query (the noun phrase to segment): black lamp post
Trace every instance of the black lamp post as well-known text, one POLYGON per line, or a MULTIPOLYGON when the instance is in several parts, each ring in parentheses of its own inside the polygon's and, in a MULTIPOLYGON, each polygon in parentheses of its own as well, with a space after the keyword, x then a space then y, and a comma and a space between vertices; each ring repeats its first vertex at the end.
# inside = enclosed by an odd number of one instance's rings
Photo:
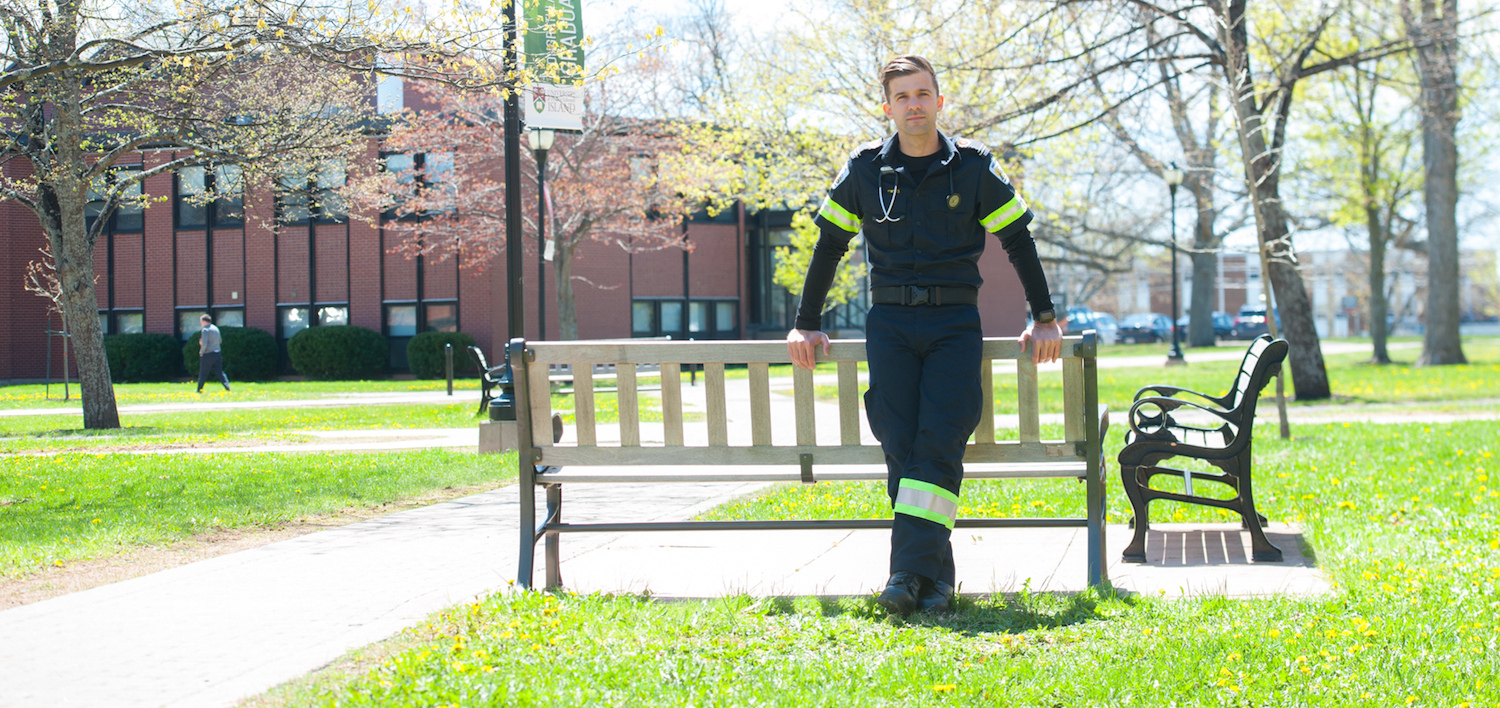
POLYGON ((546 312, 545 281, 545 256, 547 240, 546 227, 546 210, 545 179, 548 151, 552 148, 555 138, 555 133, 552 129, 534 128, 529 131, 530 146, 534 151, 537 164, 538 204, 538 302, 538 340, 545 339, 546 312))
POLYGON ((1167 365, 1178 365, 1185 364, 1185 359, 1180 347, 1180 329, 1179 324, 1180 314, 1178 290, 1178 275, 1175 196, 1177 189, 1183 182, 1185 177, 1184 172, 1173 162, 1161 173, 1169 188, 1171 207, 1171 302, 1172 312, 1171 317, 1172 347, 1167 358, 1167 365))

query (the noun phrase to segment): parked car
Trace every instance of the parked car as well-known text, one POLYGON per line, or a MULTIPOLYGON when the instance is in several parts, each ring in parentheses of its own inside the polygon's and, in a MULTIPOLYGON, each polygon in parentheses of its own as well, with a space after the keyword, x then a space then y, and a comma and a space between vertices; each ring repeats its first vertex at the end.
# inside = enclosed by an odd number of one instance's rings
POLYGON ((1077 335, 1089 329, 1095 330, 1100 344, 1107 345, 1115 344, 1118 340, 1117 334, 1118 324, 1110 314, 1095 311, 1085 306, 1072 306, 1067 309, 1067 321, 1065 335, 1077 335))
MULTIPOLYGON (((1249 340, 1267 332, 1267 325, 1266 321, 1267 311, 1265 307, 1256 305, 1246 305, 1241 307, 1237 316, 1233 319, 1232 328, 1232 337, 1241 340, 1249 340)), ((1280 324, 1279 313, 1276 314, 1276 322, 1279 330, 1280 324)))
POLYGON ((1119 323, 1118 332, 1120 341, 1124 343, 1159 342, 1170 339, 1171 333, 1171 321, 1168 316, 1158 313, 1137 313, 1128 316, 1119 323))
MULTIPOLYGON (((1227 313, 1220 311, 1212 311, 1211 316, 1212 326, 1216 340, 1233 338, 1234 326, 1233 318, 1227 313)), ((1187 341, 1191 315, 1187 314, 1178 319, 1178 323, 1183 341, 1187 341)))

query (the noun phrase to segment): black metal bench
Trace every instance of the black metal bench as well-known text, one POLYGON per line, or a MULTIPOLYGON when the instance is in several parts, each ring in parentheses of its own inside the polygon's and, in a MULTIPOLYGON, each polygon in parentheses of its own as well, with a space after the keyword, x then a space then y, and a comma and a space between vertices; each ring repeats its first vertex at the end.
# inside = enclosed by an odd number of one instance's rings
POLYGON ((1134 516, 1134 537, 1122 554, 1126 562, 1145 562, 1145 543, 1149 522, 1149 503, 1159 498, 1226 509, 1238 513, 1252 537, 1252 560, 1264 562, 1281 562, 1283 552, 1268 541, 1262 528, 1267 519, 1255 511, 1251 479, 1251 444, 1256 405, 1260 392, 1279 368, 1289 351, 1286 341, 1262 335, 1251 343, 1228 394, 1217 397, 1169 385, 1151 385, 1138 390, 1128 416, 1130 429, 1126 434, 1126 444, 1118 457, 1124 490, 1132 505, 1134 516), (1220 499, 1194 494, 1192 484, 1194 478, 1226 485, 1237 492, 1232 499, 1220 499), (1161 462, 1177 457, 1200 459, 1222 470, 1221 474, 1198 472, 1162 466, 1161 462), (1176 476, 1184 479, 1184 494, 1153 489, 1149 480, 1158 475, 1176 476), (1188 412, 1218 424, 1212 428, 1177 420, 1188 412), (1205 405, 1177 398, 1181 394, 1191 394, 1212 405, 1205 405))
POLYGON ((508 382, 506 375, 507 365, 503 363, 498 366, 490 367, 483 352, 478 346, 470 345, 467 348, 475 359, 479 370, 482 387, 480 401, 477 414, 483 414, 489 406, 489 402, 493 399, 492 390, 508 382))

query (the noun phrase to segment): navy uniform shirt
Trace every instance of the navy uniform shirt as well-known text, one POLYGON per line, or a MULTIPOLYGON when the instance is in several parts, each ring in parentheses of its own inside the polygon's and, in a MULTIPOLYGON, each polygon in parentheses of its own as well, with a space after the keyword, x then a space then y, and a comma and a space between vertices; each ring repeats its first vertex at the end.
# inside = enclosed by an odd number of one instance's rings
POLYGON ((977 266, 988 234, 996 235, 1016 268, 1034 313, 1052 309, 1050 294, 1028 228, 1034 215, 1011 185, 999 163, 984 144, 965 139, 954 139, 939 133, 939 151, 919 182, 912 178, 902 158, 896 135, 862 145, 839 173, 815 220, 822 232, 814 251, 796 325, 800 329, 821 329, 821 311, 837 263, 847 251, 850 240, 862 231, 869 244, 870 286, 947 286, 977 288, 983 283, 977 266))

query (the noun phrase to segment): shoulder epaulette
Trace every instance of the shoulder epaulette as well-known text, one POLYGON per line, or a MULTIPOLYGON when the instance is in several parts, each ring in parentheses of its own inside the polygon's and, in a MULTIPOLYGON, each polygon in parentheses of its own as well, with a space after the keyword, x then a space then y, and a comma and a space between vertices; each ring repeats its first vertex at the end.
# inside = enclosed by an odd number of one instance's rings
POLYGON ((884 145, 885 141, 882 139, 876 139, 862 144, 851 153, 851 159, 859 157, 867 153, 880 150, 884 145))
POLYGON ((982 142, 968 138, 957 138, 954 142, 958 149, 974 152, 981 156, 989 156, 991 152, 990 148, 982 142))

